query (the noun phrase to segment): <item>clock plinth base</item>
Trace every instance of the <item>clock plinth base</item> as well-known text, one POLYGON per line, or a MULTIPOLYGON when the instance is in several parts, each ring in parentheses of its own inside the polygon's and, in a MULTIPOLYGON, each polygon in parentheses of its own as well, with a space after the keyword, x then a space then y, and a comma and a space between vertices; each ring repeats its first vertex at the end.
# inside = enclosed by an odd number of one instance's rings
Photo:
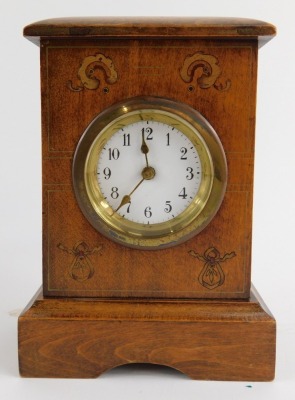
POLYGON ((19 318, 19 362, 21 375, 25 377, 82 378, 93 378, 117 366, 132 363, 148 363, 164 365, 177 369, 193 379, 214 380, 268 381, 274 379, 276 328, 274 319, 253 289, 249 300, 201 300, 197 301, 139 300, 108 300, 64 298, 44 298, 40 290, 19 318))

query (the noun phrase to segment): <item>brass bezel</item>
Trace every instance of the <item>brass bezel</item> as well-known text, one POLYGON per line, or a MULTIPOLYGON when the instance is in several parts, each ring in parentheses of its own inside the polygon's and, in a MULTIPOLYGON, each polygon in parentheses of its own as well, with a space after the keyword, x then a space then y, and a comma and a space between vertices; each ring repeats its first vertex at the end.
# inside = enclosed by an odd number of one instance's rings
POLYGON ((75 153, 73 165, 73 183, 77 200, 82 211, 93 227, 110 239, 130 247, 149 249, 158 249, 175 245, 181 243, 200 232, 209 223, 216 213, 224 196, 227 178, 227 169, 225 155, 219 139, 214 130, 201 114, 185 104, 166 99, 154 97, 137 97, 119 103, 107 109, 96 117, 85 131, 80 140, 75 153), (113 210, 106 202, 100 190, 97 179, 96 170, 100 152, 112 135, 124 126, 142 120, 155 120, 175 127, 189 138, 198 151, 202 166, 202 176, 200 188, 195 197, 186 210, 174 218, 163 223, 146 225, 133 222, 124 218, 113 210))

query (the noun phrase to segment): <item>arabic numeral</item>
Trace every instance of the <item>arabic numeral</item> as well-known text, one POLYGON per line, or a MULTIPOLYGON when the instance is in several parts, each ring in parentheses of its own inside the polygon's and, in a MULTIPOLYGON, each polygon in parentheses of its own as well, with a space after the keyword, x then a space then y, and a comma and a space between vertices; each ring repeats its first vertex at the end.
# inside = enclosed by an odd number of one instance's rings
POLYGON ((188 180, 192 180, 194 176, 193 172, 193 168, 189 167, 187 167, 186 170, 188 173, 186 176, 187 181, 188 180))
POLYGON ((146 135, 145 139, 147 140, 151 140, 153 139, 152 132, 153 134, 153 129, 149 127, 145 128, 142 128, 142 134, 146 133, 146 135))
POLYGON ((111 196, 113 199, 117 199, 119 196, 118 188, 116 187, 112 187, 111 190, 111 196))
POLYGON ((126 134, 126 132, 123 136, 123 146, 130 146, 130 133, 126 134))
POLYGON ((166 145, 169 146, 170 146, 170 135, 169 131, 166 135, 167 139, 167 141, 166 145))
POLYGON ((166 213, 170 213, 172 210, 172 208, 171 201, 166 201, 165 205, 167 206, 164 208, 164 210, 166 213))
POLYGON ((111 148, 108 149, 109 155, 109 160, 118 160, 118 159, 120 155, 120 151, 116 148, 113 149, 111 148))
POLYGON ((151 218, 152 214, 151 209, 151 207, 149 206, 145 208, 144 213, 145 217, 147 218, 151 218))
POLYGON ((178 196, 182 198, 182 199, 186 199, 188 196, 186 192, 186 188, 184 187, 183 187, 178 196))
POLYGON ((111 171, 110 168, 106 167, 103 171, 104 177, 106 180, 110 179, 111 175, 111 171))
POLYGON ((188 148, 182 147, 181 146, 180 153, 181 151, 181 155, 180 159, 183 160, 187 160, 187 156, 186 155, 188 150, 186 149, 188 148))

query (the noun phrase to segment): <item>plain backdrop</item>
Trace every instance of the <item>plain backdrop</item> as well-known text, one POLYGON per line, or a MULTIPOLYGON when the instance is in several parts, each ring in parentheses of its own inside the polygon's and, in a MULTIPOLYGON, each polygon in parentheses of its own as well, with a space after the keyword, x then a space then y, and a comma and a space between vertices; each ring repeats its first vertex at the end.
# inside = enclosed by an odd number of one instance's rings
POLYGON ((294 212, 295 194, 294 163, 295 141, 295 26, 292 0, 202 0, 116 0, 0 0, 0 222, 0 399, 6 400, 25 399, 60 399, 83 400, 88 398, 129 400, 136 399, 183 399, 187 400, 196 399, 279 399, 290 400, 295 398, 295 302, 294 297, 295 275, 294 212), (255 187, 252 275, 252 280, 268 306, 276 317, 278 327, 276 380, 270 383, 240 382, 210 382, 192 381, 180 373, 164 367, 137 365, 115 369, 94 380, 23 379, 18 376, 17 349, 17 316, 41 284, 41 185, 39 48, 22 37, 22 30, 25 25, 35 21, 54 17, 87 16, 221 16, 246 17, 264 20, 277 26, 279 35, 260 50, 258 82, 255 187))

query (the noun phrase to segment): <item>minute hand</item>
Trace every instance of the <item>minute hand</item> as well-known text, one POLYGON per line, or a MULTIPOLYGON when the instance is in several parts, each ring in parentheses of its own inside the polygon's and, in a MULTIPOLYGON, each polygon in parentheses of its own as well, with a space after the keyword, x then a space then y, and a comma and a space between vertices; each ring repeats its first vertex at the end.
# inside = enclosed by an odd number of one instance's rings
POLYGON ((119 205, 115 211, 113 212, 116 212, 123 206, 129 203, 131 203, 131 197, 132 195, 142 183, 145 180, 150 180, 154 178, 156 173, 153 167, 145 167, 142 171, 142 178, 128 195, 124 195, 119 205))
POLYGON ((123 206, 129 203, 131 203, 131 196, 135 191, 141 184, 145 179, 146 178, 142 178, 140 181, 133 189, 128 195, 124 195, 122 199, 120 204, 115 211, 116 212, 123 206))

